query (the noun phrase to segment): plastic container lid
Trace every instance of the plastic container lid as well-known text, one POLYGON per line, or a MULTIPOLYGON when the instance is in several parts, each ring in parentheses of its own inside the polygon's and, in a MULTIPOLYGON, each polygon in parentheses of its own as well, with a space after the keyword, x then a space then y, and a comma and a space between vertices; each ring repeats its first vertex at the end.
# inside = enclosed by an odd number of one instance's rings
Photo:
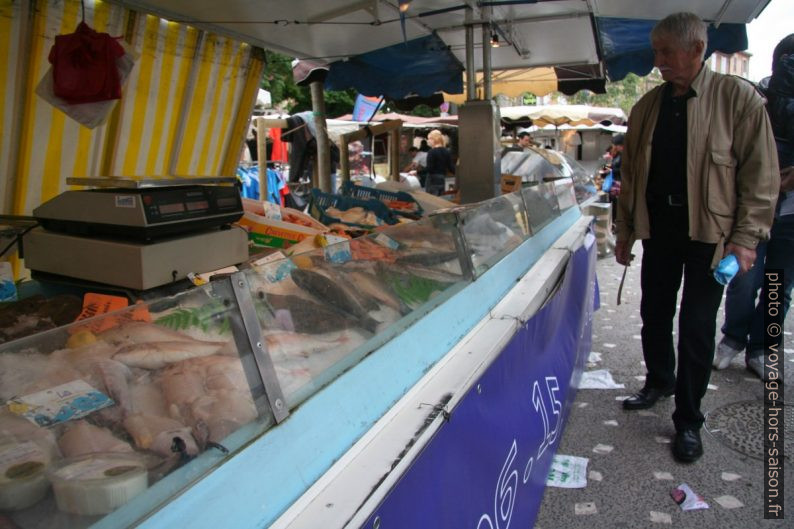
POLYGON ((145 490, 149 483, 144 459, 136 454, 108 453, 96 453, 74 458, 63 460, 52 466, 47 475, 52 483, 58 508, 65 512, 83 515, 107 514, 120 507, 145 490))
POLYGON ((49 485, 45 472, 50 462, 50 455, 36 443, 29 441, 0 444, 0 510, 20 510, 31 506, 39 501, 46 495, 49 485))

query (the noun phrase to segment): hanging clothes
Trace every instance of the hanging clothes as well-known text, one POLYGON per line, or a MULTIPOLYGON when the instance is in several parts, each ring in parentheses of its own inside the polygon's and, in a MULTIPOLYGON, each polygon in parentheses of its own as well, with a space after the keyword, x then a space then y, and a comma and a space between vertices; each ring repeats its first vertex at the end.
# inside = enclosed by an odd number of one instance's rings
POLYGON ((273 161, 277 162, 286 163, 290 159, 286 142, 282 140, 282 129, 278 128, 271 128, 268 133, 272 141, 272 153, 269 161, 273 161))

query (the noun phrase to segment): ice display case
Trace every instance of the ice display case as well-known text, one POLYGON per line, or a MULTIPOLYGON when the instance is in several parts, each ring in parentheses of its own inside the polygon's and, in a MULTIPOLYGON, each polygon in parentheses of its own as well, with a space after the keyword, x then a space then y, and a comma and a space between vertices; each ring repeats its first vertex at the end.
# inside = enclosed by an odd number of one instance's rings
MULTIPOLYGON (((425 331, 419 323, 477 281, 489 289, 481 311, 496 303, 512 282, 487 278, 488 271, 533 238, 535 259, 580 216, 571 184, 547 183, 466 207, 450 209, 411 223, 388 227, 370 235, 287 258, 282 256, 251 263, 246 269, 174 296, 159 299, 3 344, 0 353, 0 508, 20 528, 123 527, 144 522, 179 496, 184 497, 237 455, 278 435, 293 413, 345 374, 395 339, 422 341, 425 331)), ((427 352, 422 361, 426 371, 473 325, 474 321, 458 321, 448 326, 434 356, 427 352)), ((400 385, 403 394, 415 383, 421 369, 400 385)), ((286 508, 270 505, 270 513, 286 508)), ((317 464, 326 469, 332 461, 317 464)))

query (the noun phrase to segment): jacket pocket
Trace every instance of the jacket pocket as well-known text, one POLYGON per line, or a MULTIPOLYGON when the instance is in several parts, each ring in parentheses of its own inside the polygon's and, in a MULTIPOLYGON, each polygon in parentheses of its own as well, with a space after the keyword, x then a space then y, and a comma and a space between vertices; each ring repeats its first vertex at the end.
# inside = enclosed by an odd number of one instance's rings
POLYGON ((736 205, 736 179, 735 175, 736 161, 728 150, 711 150, 707 156, 708 175, 706 193, 708 209, 716 215, 733 218, 736 205))

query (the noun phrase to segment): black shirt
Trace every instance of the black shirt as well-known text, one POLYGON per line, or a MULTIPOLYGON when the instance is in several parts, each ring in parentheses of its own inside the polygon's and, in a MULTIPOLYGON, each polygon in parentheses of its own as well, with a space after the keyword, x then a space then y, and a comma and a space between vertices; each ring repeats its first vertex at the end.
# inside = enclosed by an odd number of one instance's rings
POLYGON ((437 147, 432 149, 428 152, 426 168, 428 174, 437 174, 444 175, 448 172, 454 175, 455 171, 455 168, 453 164, 451 155, 447 149, 443 147, 437 147))
POLYGON ((658 119, 653 133, 650 170, 646 194, 650 217, 651 237, 665 234, 684 236, 688 235, 687 180, 687 100, 697 94, 691 88, 683 96, 673 96, 672 85, 668 84, 663 90, 658 119))

